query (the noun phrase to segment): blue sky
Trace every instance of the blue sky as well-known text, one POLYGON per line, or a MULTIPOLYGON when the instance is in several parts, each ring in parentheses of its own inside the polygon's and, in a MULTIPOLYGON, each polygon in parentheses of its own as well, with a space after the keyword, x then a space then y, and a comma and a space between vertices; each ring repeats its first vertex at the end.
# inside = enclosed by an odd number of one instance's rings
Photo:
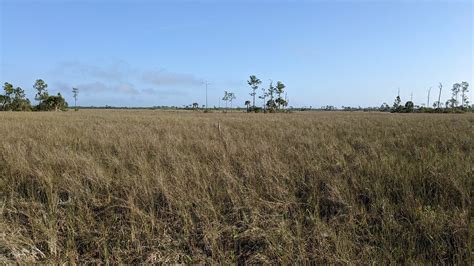
POLYGON ((139 106, 205 104, 205 90, 201 80, 209 80, 209 106, 217 106, 225 90, 236 92, 238 106, 250 98, 246 78, 255 73, 267 87, 270 79, 286 83, 291 106, 378 106, 385 101, 391 105, 399 87, 403 101, 410 99, 412 93, 415 104, 426 103, 427 91, 431 86, 435 92, 439 81, 445 85, 443 98, 449 98, 449 90, 454 82, 467 81, 473 83, 473 1, 196 1, 133 1, 49 0, 43 1, 1 0, 0 81, 12 83, 25 89, 32 99, 34 94, 32 87, 35 79, 42 78, 48 83, 50 92, 60 91, 72 103, 71 89, 74 85, 80 89, 79 105, 139 106))

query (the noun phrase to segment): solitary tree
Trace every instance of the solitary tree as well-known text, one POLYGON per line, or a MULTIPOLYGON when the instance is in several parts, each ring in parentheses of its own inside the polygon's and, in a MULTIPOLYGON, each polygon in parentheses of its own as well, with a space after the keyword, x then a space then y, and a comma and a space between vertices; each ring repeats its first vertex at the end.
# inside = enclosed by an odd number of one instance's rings
POLYGON ((226 104, 226 108, 227 110, 228 102, 230 102, 231 106, 232 109, 232 103, 235 98, 236 100, 235 94, 233 92, 229 92, 225 91, 224 93, 224 97, 221 99, 225 101, 226 104))
POLYGON ((456 107, 458 104, 458 95, 461 89, 461 84, 457 83, 455 83, 454 85, 453 83, 452 93, 452 97, 450 101, 451 107, 452 108, 456 107))
POLYGON ((248 113, 249 111, 249 107, 251 103, 249 100, 246 100, 245 103, 247 110, 248 113))
POLYGON ((469 102, 468 99, 467 94, 469 91, 469 83, 464 81, 464 82, 461 83, 461 97, 462 103, 461 107, 463 108, 469 106, 469 102))
POLYGON ((40 102, 46 98, 47 98, 47 93, 46 89, 48 86, 42 79, 38 79, 33 86, 33 88, 37 90, 37 93, 34 99, 40 102))
POLYGON ((233 92, 229 92, 228 96, 231 108, 232 109, 233 100, 237 99, 236 98, 235 94, 233 92))
POLYGON ((441 82, 439 84, 439 95, 437 103, 438 103, 437 107, 438 109, 440 108, 441 100, 441 96, 442 88, 443 86, 441 82))
POLYGON ((225 101, 225 107, 227 110, 227 104, 229 100, 230 96, 229 97, 229 92, 225 91, 224 94, 224 98, 223 96, 222 100, 225 101))
POLYGON ((198 103, 194 102, 192 105, 193 109, 198 109, 199 105, 198 103))
POLYGON ((281 105, 284 105, 285 101, 286 102, 282 97, 283 92, 284 94, 284 90, 286 86, 280 81, 278 81, 276 86, 275 89, 276 94, 277 92, 278 97, 275 101, 278 105, 278 109, 281 109, 281 105))
POLYGON ((60 93, 59 93, 55 96, 53 95, 48 97, 42 101, 39 110, 52 111, 52 110, 57 111, 62 110, 60 111, 64 111, 67 109, 68 105, 67 103, 60 93))
POLYGON ((269 96, 269 100, 266 102, 266 106, 268 110, 273 111, 276 107, 275 101, 274 99, 275 87, 273 86, 273 82, 271 79, 270 82, 269 87, 267 91, 267 95, 269 96))
POLYGON ((2 109, 7 110, 8 110, 9 105, 11 102, 13 93, 15 92, 13 85, 7 82, 5 82, 3 86, 4 92, 5 93, 2 98, 2 109))
POLYGON ((393 112, 400 112, 401 110, 401 99, 399 95, 397 95, 397 97, 395 99, 392 109, 393 112))
POLYGON ((427 105, 428 109, 430 105, 430 92, 432 88, 431 86, 428 91, 428 96, 427 105))
MULTIPOLYGON (((48 85, 41 79, 38 79, 33 86, 37 91, 37 95, 36 93, 35 99, 39 101, 39 103, 35 109, 41 111, 50 111, 54 110, 56 111, 63 110, 67 110, 67 103, 60 93, 56 95, 49 95, 47 89, 48 85)), ((74 95, 75 100, 77 99, 77 95, 78 91, 74 95)), ((75 89, 73 87, 73 94, 75 89)))
POLYGON ((410 113, 414 111, 414 103, 411 101, 407 101, 405 105, 405 112, 410 113))
POLYGON ((255 108, 255 102, 256 90, 257 90, 259 85, 261 84, 261 80, 256 77, 255 75, 251 75, 249 78, 248 82, 247 80, 248 85, 252 88, 252 92, 250 94, 253 98, 253 108, 255 108))
POLYGON ((266 99, 268 95, 266 90, 263 86, 261 89, 262 89, 262 95, 258 97, 263 100, 263 108, 265 113, 266 109, 266 99))
POLYGON ((75 101, 75 111, 79 110, 78 109, 77 106, 77 100, 79 91, 78 88, 72 88, 73 96, 73 97, 75 101))

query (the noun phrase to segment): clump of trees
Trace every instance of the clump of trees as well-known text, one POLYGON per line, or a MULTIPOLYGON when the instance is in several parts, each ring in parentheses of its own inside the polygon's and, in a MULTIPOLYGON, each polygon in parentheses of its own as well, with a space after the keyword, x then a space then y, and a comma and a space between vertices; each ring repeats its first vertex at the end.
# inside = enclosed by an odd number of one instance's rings
MULTIPOLYGON (((3 86, 4 94, 0 94, 0 111, 56 111, 60 110, 64 111, 67 110, 68 104, 59 92, 57 95, 49 95, 47 89, 48 85, 41 79, 37 79, 33 86, 33 87, 37 92, 34 99, 39 103, 35 106, 32 106, 31 102, 26 96, 25 91, 19 87, 15 88, 11 83, 5 82, 3 86)), ((77 90, 75 96, 77 98, 77 90)))
POLYGON ((30 101, 26 97, 25 93, 23 89, 19 87, 15 88, 11 83, 5 82, 3 86, 4 94, 0 96, 0 111, 30 111, 32 108, 30 101))
POLYGON ((226 91, 224 93, 224 98, 223 96, 222 100, 225 101, 226 106, 226 110, 228 106, 228 103, 230 103, 230 107, 232 108, 233 99, 234 101, 236 98, 235 93, 226 91))
POLYGON ((259 112, 263 110, 265 112, 274 112, 284 110, 288 105, 288 99, 282 95, 286 95, 285 90, 286 86, 280 81, 277 82, 276 86, 273 86, 273 82, 271 79, 270 81, 268 89, 262 88, 262 94, 257 97, 263 100, 262 108, 256 106, 255 101, 256 93, 259 86, 262 82, 255 75, 251 75, 247 82, 253 91, 250 94, 253 98, 252 106, 250 108, 250 101, 244 101, 247 108, 247 112, 259 112))
MULTIPOLYGON (((451 91, 451 98, 444 103, 444 108, 441 99, 441 94, 443 86, 440 82, 438 87, 439 89, 438 100, 433 103, 432 108, 429 106, 424 107, 416 106, 411 100, 402 105, 400 96, 398 95, 395 99, 394 103, 391 109, 389 110, 387 105, 384 103, 379 110, 384 111, 389 111, 396 113, 428 112, 463 112, 471 110, 472 108, 469 104, 468 94, 469 90, 469 83, 464 81, 465 82, 457 83, 453 84, 451 91), (461 100, 459 103, 459 97, 460 96, 461 100)), ((429 97, 430 89, 428 92, 428 104, 429 102, 429 97)))

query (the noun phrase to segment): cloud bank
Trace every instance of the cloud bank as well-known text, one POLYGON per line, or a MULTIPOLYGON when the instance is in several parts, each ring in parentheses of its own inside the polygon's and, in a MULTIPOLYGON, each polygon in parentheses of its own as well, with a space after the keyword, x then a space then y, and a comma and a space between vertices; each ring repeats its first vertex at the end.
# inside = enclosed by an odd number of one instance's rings
POLYGON ((189 85, 194 85, 196 86, 202 84, 202 79, 199 79, 192 75, 188 74, 172 73, 168 73, 162 70, 163 71, 149 71, 142 73, 141 80, 146 83, 153 85, 160 86, 189 85))
MULTIPOLYGON (((144 94, 149 95, 182 96, 188 94, 181 88, 186 87, 195 87, 203 84, 202 79, 191 74, 170 72, 162 68, 158 70, 154 69, 140 69, 132 66, 126 62, 120 60, 101 66, 87 64, 77 61, 66 61, 59 64, 53 70, 54 75, 79 80, 81 80, 74 85, 87 94, 96 93, 114 93, 132 95, 144 94), (138 89, 136 84, 148 88, 142 89, 138 89)), ((56 83, 60 84, 63 82, 59 81, 56 83)))

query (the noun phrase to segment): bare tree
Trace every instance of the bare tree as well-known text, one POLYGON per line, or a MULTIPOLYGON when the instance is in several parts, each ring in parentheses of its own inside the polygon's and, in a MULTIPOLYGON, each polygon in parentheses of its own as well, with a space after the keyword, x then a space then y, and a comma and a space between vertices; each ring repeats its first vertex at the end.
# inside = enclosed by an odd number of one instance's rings
POLYGON ((437 103, 437 107, 439 110, 441 102, 440 99, 441 101, 441 96, 442 88, 443 86, 441 82, 439 84, 439 95, 437 103))
POLYGON ((430 92, 432 88, 431 86, 428 91, 428 94, 427 107, 431 106, 430 105, 430 92))

